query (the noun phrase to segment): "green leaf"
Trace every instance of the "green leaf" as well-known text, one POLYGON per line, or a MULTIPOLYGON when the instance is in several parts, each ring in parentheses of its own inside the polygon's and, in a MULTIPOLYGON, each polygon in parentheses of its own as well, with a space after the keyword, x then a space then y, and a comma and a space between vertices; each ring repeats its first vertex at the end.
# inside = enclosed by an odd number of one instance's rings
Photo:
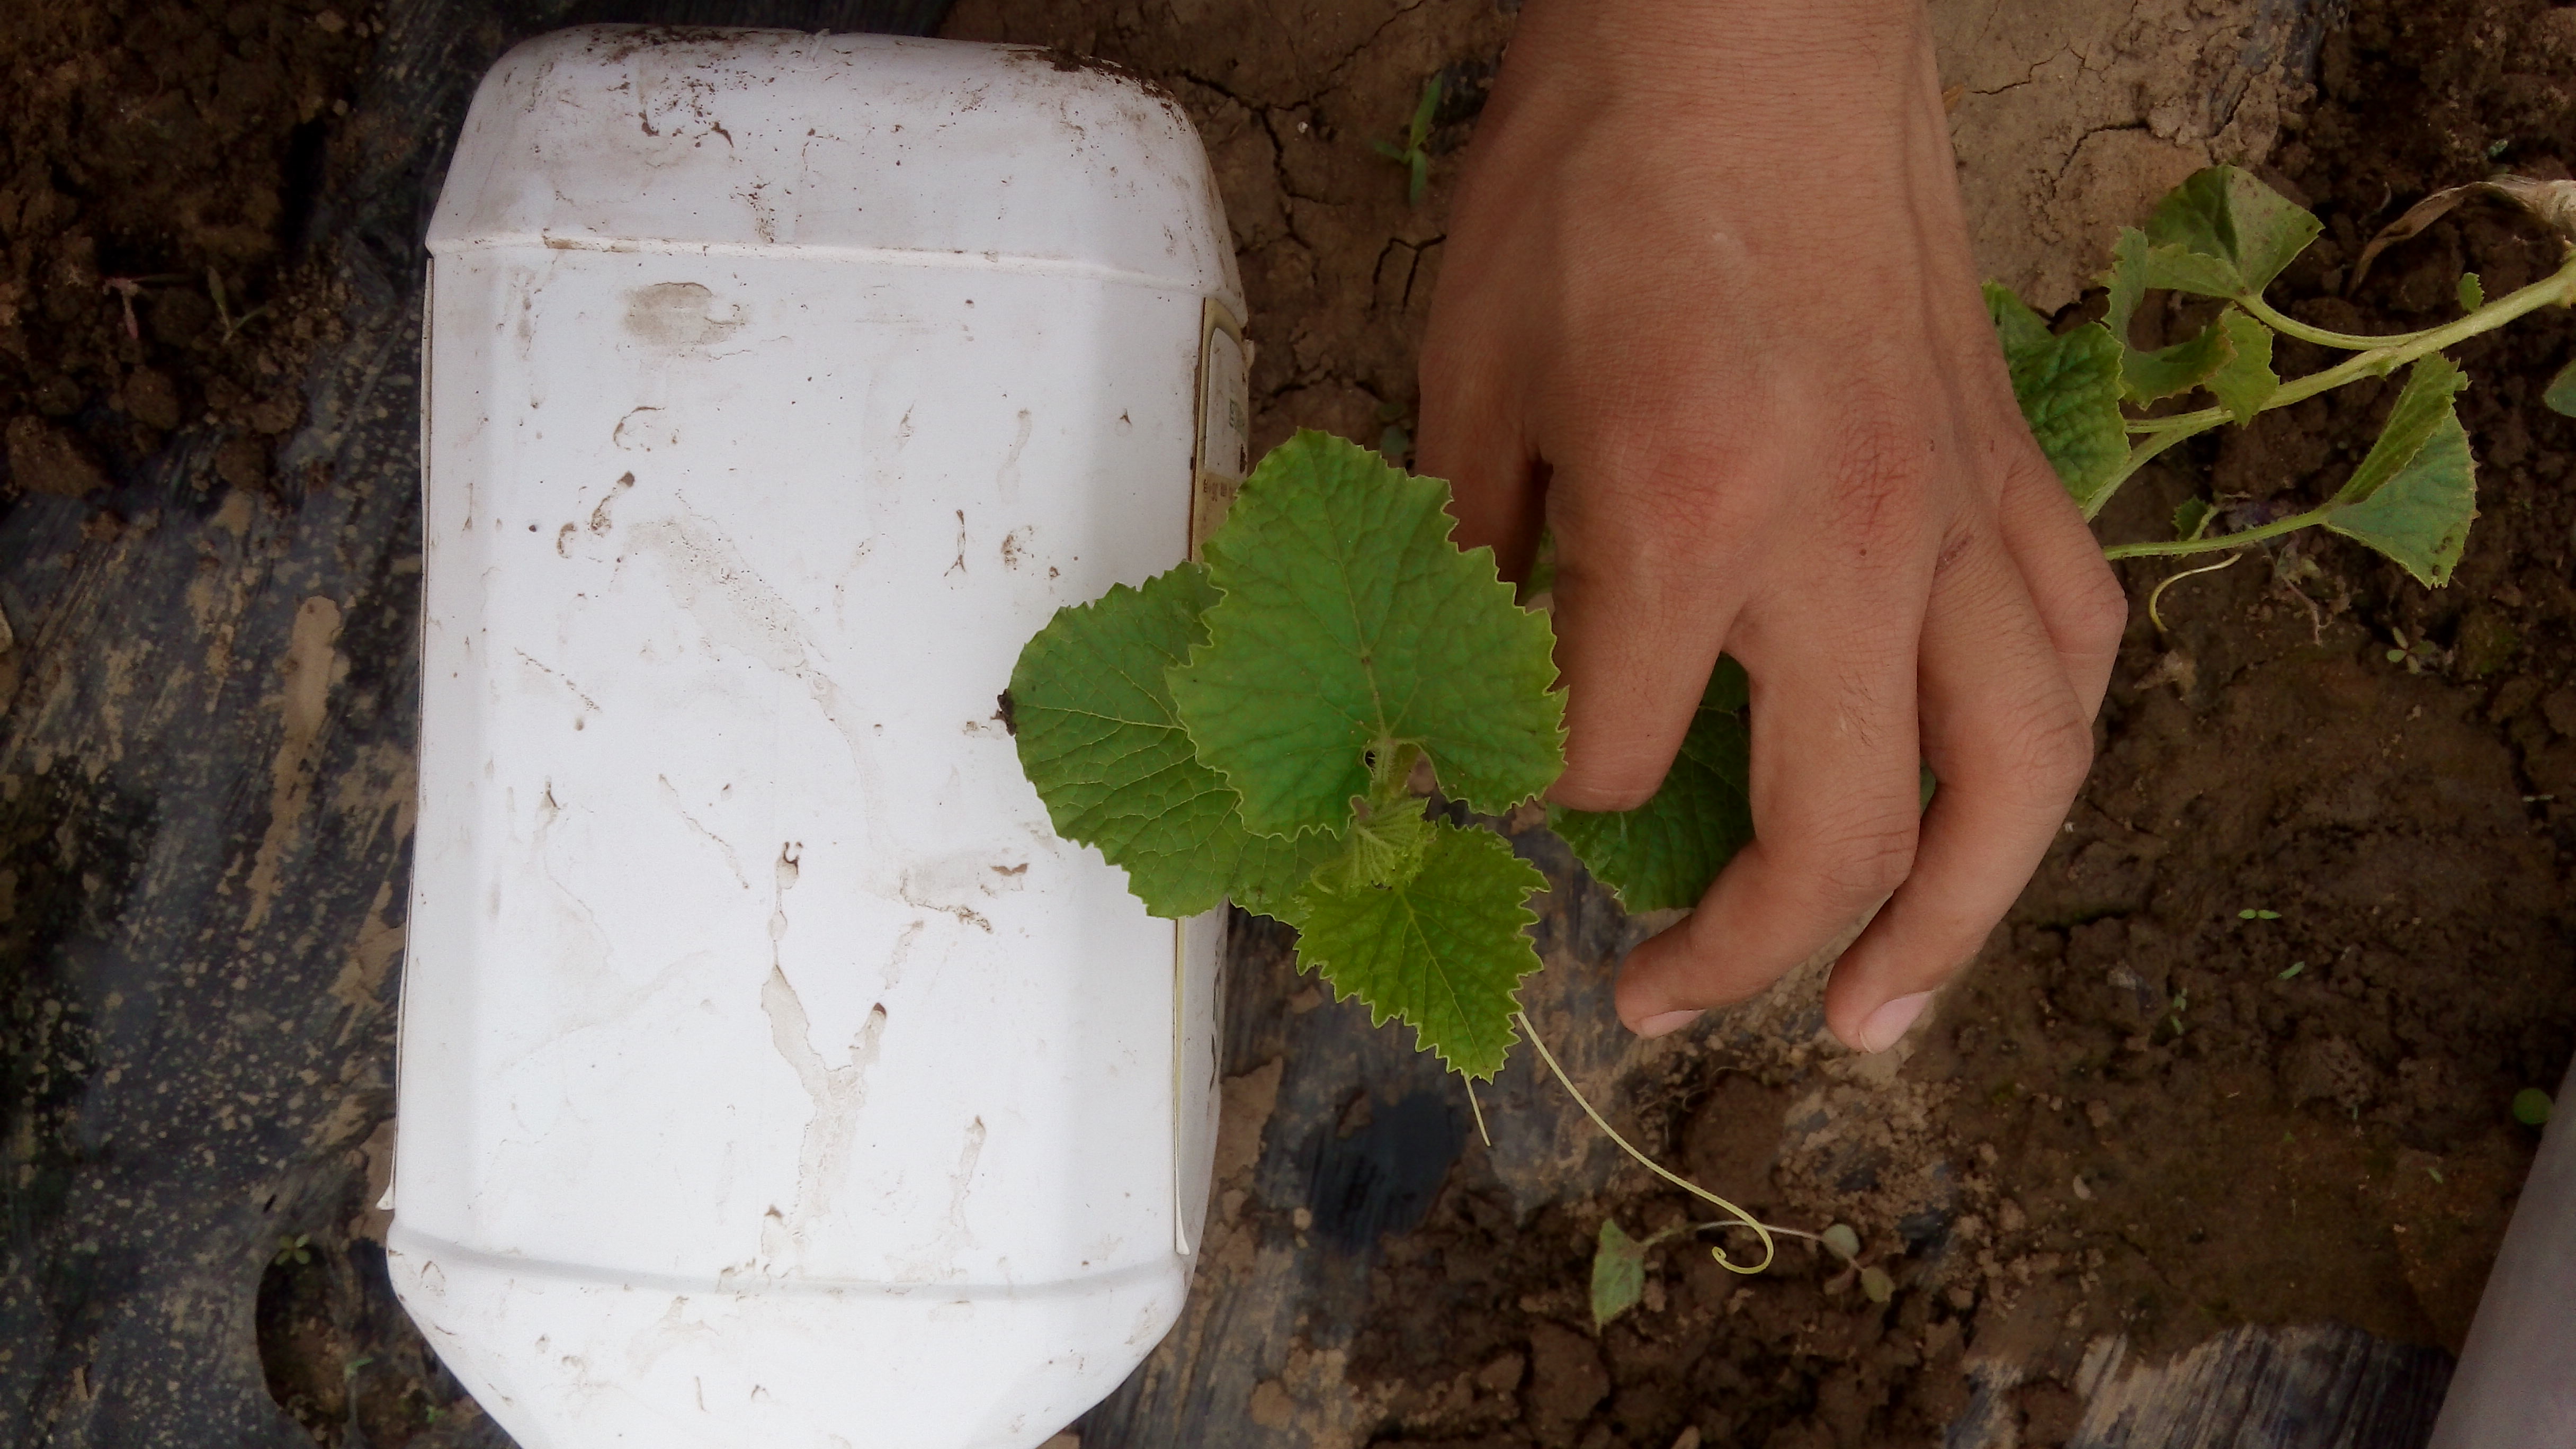
POLYGON ((2371 449, 2335 498, 2336 503, 2359 502, 2374 495, 2418 454, 2445 422, 2456 423, 2454 399, 2468 384, 2465 374, 2445 357, 2436 352, 2414 362, 2400 394, 2371 449))
POLYGON ((2417 360, 2373 447, 2336 495, 2323 522, 2327 528, 2367 544, 2393 560, 2430 588, 2445 585, 2460 556, 2475 509, 2474 461, 2464 429, 2456 418, 2455 397, 2468 383, 2460 369, 2438 353, 2417 360))
POLYGON ((1859 1284, 1865 1297, 1873 1303, 1884 1304, 1892 1299, 1894 1288, 1893 1279, 1882 1266, 1870 1265, 1862 1269, 1859 1276, 1859 1284))
POLYGON ((1370 783, 1368 754, 1410 743, 1429 753, 1446 794, 1495 815, 1545 789, 1562 769, 1563 697, 1554 691, 1553 634, 1546 617, 1517 607, 1487 548, 1463 552, 1451 543, 1445 483, 1406 475, 1355 444, 1307 430, 1263 459, 1207 547, 1209 579, 1223 596, 1204 614, 1209 639, 1170 675, 1171 691, 1199 757, 1239 793, 1246 826, 1264 835, 1341 830, 1370 783))
POLYGON ((1857 1256, 1861 1245, 1856 1230, 1846 1224, 1836 1223, 1831 1225, 1820 1234, 1818 1241, 1839 1260, 1848 1263, 1857 1256))
MULTIPOLYGON (((2552 1114, 2553 1102, 2549 1093, 2537 1087, 2527 1087, 2517 1092, 2512 1100, 2511 1113, 2515 1121, 2527 1126, 2542 1127, 2548 1122, 2552 1114)), ((1597 1305, 1599 1292, 1599 1271, 1596 1259, 1595 1282, 1595 1296, 1597 1305)))
POLYGON ((2045 322, 2002 285, 1989 282, 1985 289, 1990 313, 2002 342, 2016 398, 2036 440, 2072 496, 2087 508, 2118 479, 2130 454, 2125 425, 2119 409, 2123 344, 2104 324, 2084 324, 2063 335, 2050 335, 2045 322))
POLYGON ((2180 245, 2152 246, 2147 255, 2145 282, 2148 287, 2221 297, 2240 295, 2245 291, 2243 275, 2229 262, 2200 254, 2180 245))
POLYGON ((2130 329, 2137 307, 2144 301, 2150 244, 2142 230, 2123 227, 2115 244, 2113 268, 2097 278, 2108 290, 2105 325, 2126 349, 2131 341, 2130 329))
POLYGON ((2211 503, 2195 497, 2186 500, 2176 508, 2173 518, 2176 539, 2187 541, 2198 537, 2213 512, 2211 503))
POLYGON ((2481 279, 2475 271, 2463 273, 2457 285, 2458 300, 2463 312, 2475 312, 2484 305, 2485 299, 2481 279))
POLYGON ((1550 807, 1549 827, 1567 842, 1592 875, 1613 890, 1625 910, 1637 912, 1693 906, 1726 863, 1754 836, 1749 796, 1749 729, 1744 713, 1749 691, 1743 669, 1732 659, 1721 656, 1671 769, 1652 798, 1635 809, 1622 812, 1590 812, 1550 807))
POLYGON ((2149 247, 2145 284, 2207 295, 2238 296, 2257 294, 2323 230, 2316 218, 2238 167, 2218 166, 2196 173, 2163 199, 2144 231, 2149 247))
POLYGON ((1435 1052, 1445 1065, 1472 1079, 1492 1079, 1516 1036, 1511 1025, 1519 980, 1542 965, 1524 929, 1538 919, 1525 905, 1530 894, 1545 887, 1545 878, 1491 831, 1436 822, 1410 877, 1382 885, 1333 881, 1334 872, 1322 872, 1288 906, 1282 917, 1301 933, 1297 947, 1300 969, 1316 971, 1332 985, 1336 1000, 1356 996, 1369 1006, 1373 1025, 1396 1017, 1414 1028, 1420 1048, 1435 1052))
POLYGON ((2476 516, 2473 456, 2464 430, 2455 417, 2446 416, 2415 456, 2364 501, 2336 508, 2322 522, 2331 530, 2362 542, 2393 560, 2428 587, 2444 587, 2462 554, 2469 526, 2476 516))
POLYGON ((2280 385, 2270 366, 2274 338, 2269 328, 2233 306, 2194 338, 2151 352, 2130 346, 2130 324, 2156 269, 2147 235, 2133 228, 2122 230, 2112 270, 2101 278, 2111 292, 2104 324, 2122 345, 2123 394, 2132 402, 2149 403, 2205 385, 2242 425, 2280 385))
POLYGON ((2221 319, 2184 342, 2153 351, 2124 348, 2122 362, 2122 391, 2129 400, 2145 404, 2186 392, 2210 379, 2236 356, 2234 340, 2221 319))
POLYGON ((2224 332, 2228 342, 2226 359, 2206 377, 2205 386, 2223 407, 2227 408, 2239 425, 2247 424, 2278 389, 2281 381, 2271 367, 2274 339, 2272 331, 2258 320, 2232 306, 2223 313, 2211 330, 2224 332))
POLYGON ((1614 1220, 1605 1218, 1602 1223, 1591 1271, 1590 1302, 1596 1333, 1640 1301, 1644 1284, 1644 1245, 1629 1237, 1614 1220))
POLYGON ((1257 837, 1244 829, 1233 793, 1216 773, 1199 763, 1173 711, 1165 674, 1205 635, 1199 617, 1215 596, 1200 566, 1185 564, 1132 589, 1121 584, 1093 603, 1061 610, 1024 648, 1011 677, 1012 718, 1020 760, 1059 835, 1097 847, 1111 863, 1127 870, 1131 890, 1158 916, 1179 918, 1210 909, 1231 892, 1245 908, 1273 914, 1337 844, 1327 836, 1295 841, 1257 837))
POLYGON ((2564 416, 2576 417, 2576 361, 2571 361, 2554 376, 2544 393, 2543 402, 2550 410, 2564 416))

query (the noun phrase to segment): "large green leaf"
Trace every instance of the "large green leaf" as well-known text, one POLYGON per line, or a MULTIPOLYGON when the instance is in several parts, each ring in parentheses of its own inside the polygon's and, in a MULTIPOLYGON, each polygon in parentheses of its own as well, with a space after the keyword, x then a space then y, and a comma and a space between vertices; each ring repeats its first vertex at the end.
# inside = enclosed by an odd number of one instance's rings
POLYGON ((1257 467, 1207 548, 1210 580, 1223 595, 1205 614, 1208 642, 1171 676, 1172 693, 1199 756, 1238 792, 1248 827, 1268 835, 1341 830, 1352 815, 1349 802, 1370 788, 1369 755, 1413 743, 1429 754, 1446 794, 1497 814, 1543 790, 1562 770, 1563 696, 1553 691, 1552 632, 1545 616, 1520 609, 1486 549, 1462 551, 1451 542, 1445 483, 1409 476, 1351 443, 1308 430, 1275 450, 1257 467))
POLYGON ((1984 291, 2003 346, 2016 399, 2035 438, 2072 497, 2087 508, 2119 479, 2130 452, 2120 409, 2123 343, 2101 324, 2086 324, 2061 335, 2050 334, 2044 321, 2003 285, 1989 282, 1984 291))
POLYGON ((1731 658, 1721 657, 1671 768, 1655 795, 1637 809, 1621 812, 1586 812, 1551 806, 1549 826, 1566 841, 1593 876, 1613 889, 1625 910, 1636 912, 1694 906, 1721 869, 1754 835, 1749 795, 1749 730, 1745 715, 1747 684, 1742 668, 1731 658))
POLYGON ((2256 295, 2323 230, 2316 218, 2238 167, 2218 166, 2194 174, 2163 199, 2147 226, 2146 285, 2208 295, 2230 297, 2256 295))
POLYGON ((2445 586, 2462 553, 2469 526, 2476 516, 2474 458, 2455 409, 2456 394, 2468 384, 2460 369, 2437 353, 2418 359, 2373 448, 2337 495, 2323 521, 2328 529, 2363 542, 2399 564, 2430 588, 2445 586))
POLYGON ((1274 914, 1336 846, 1328 836, 1293 841, 1253 835, 1244 829, 1232 790, 1199 760, 1174 714, 1165 676, 1204 635, 1200 615, 1215 596, 1201 567, 1185 564, 1132 589, 1120 584, 1091 604, 1063 609, 1022 650, 1011 679, 1012 720, 1023 769, 1038 790, 1058 834, 1097 847, 1110 862, 1127 870, 1131 889, 1155 916, 1184 917, 1212 908, 1230 893, 1248 909, 1274 914))
POLYGON ((1282 916, 1301 933, 1297 948, 1301 969, 1318 971, 1340 1000, 1356 995, 1369 1006, 1373 1025, 1397 1017, 1415 1029, 1419 1045, 1471 1079, 1489 1079, 1500 1069, 1515 1035, 1511 1025, 1519 980, 1542 965, 1524 929, 1538 919, 1525 902, 1546 880, 1493 832, 1435 821, 1414 870, 1385 884, 1343 880, 1338 872, 1324 872, 1289 904, 1282 916))

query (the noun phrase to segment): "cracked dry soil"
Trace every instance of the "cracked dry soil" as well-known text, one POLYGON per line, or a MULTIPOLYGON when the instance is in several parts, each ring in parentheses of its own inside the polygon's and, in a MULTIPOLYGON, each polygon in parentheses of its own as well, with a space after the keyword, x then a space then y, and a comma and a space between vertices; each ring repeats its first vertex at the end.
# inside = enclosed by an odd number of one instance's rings
MULTIPOLYGON (((1249 1396, 1207 1404, 1224 1443, 1826 1448, 1933 1444, 1965 1414, 1988 1443, 2090 1443, 2085 1395, 2238 1325, 2349 1325, 2390 1344, 2457 1349, 2537 1136, 2507 1115, 2517 1088, 2554 1085, 2576 1043, 2576 597, 2568 457, 2576 426, 2537 405, 2576 332, 2554 315, 2462 348, 2484 514, 2455 583, 2435 594, 2340 540, 2311 541, 2175 588, 2161 638, 2142 607, 2164 566, 2124 564, 2136 614, 2100 727, 2100 762, 2055 851, 1970 974, 1893 1061, 1855 1062, 1818 1036, 1813 973, 1677 1042, 1593 1052, 1616 1109, 1667 1160, 1781 1223, 1851 1222, 1898 1287, 1884 1306, 1802 1248, 1767 1278, 1737 1279, 1677 1242, 1652 1252, 1644 1304, 1596 1335, 1584 1298, 1592 1242, 1605 1216, 1638 1235, 1700 1214, 1640 1171, 1579 1151, 1532 1166, 1466 1140, 1419 1219, 1360 1247, 1364 1305, 1344 1321, 1300 1313, 1286 1341, 1184 1325, 1194 1355, 1251 1355, 1249 1396)), ((2447 317, 2462 269, 2497 295, 2554 267, 2558 243, 2501 209, 2465 211, 2390 255, 2353 296, 2343 294, 2358 245, 2418 195, 2504 167, 2559 177, 2576 158, 2576 13, 2531 0, 2387 0, 2254 10, 1933 0, 1971 212, 1986 265, 2068 322, 2098 315, 2109 234, 2197 165, 2240 160, 2319 212, 2328 234, 2273 291, 2298 316, 2345 331, 2408 330, 2447 317)), ((1515 18, 1487 0, 1385 4, 962 0, 943 33, 1096 52, 1168 85, 1207 137, 1241 252, 1255 340, 1256 445, 1312 425, 1402 450, 1448 185, 1515 18), (1433 73, 1447 78, 1428 196, 1408 206, 1400 168, 1376 155, 1433 73)), ((2369 386, 2271 415, 2144 476, 2102 521, 2106 538, 2155 537, 2182 498, 2212 489, 2247 518, 2277 516, 2333 488, 2366 448, 2394 392, 2369 386)), ((1288 1292, 1278 1261, 1340 1252, 1254 1163, 1277 1146, 1278 1056, 1231 1061, 1230 1136, 1200 1299, 1288 1292)), ((1611 972, 1616 943, 1549 954, 1540 1002, 1611 972)), ((1598 891, 1557 862, 1549 919, 1603 909, 1598 891)), ((2144 324, 2178 339, 2205 319, 2177 306, 2144 324)), ((2283 375, 2322 364, 2315 349, 2283 343, 2283 375)))

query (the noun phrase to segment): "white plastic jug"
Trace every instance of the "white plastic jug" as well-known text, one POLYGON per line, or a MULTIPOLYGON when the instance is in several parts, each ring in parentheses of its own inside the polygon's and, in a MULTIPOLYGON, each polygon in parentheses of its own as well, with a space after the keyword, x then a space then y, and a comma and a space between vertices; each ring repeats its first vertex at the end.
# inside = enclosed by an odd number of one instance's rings
POLYGON ((1055 838, 996 705, 1019 648, 1055 609, 1168 568, 1245 465, 1240 286, 1202 147, 1177 107, 1133 82, 1033 50, 861 36, 591 27, 511 51, 476 94, 429 236, 421 800, 404 990, 390 1264, 402 1300, 476 1399, 524 1446, 1033 1446, 1116 1387, 1177 1318, 1204 1212, 1214 1132, 1219 918, 1151 920, 1098 855, 1055 838))

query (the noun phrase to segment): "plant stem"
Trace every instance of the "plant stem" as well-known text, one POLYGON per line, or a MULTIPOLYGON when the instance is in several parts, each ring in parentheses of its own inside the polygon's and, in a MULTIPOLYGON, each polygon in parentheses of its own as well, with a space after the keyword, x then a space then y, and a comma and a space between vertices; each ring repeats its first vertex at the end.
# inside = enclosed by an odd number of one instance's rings
POLYGON ((2363 351, 2404 344, 2426 335, 2432 330, 2375 336, 2337 332, 2312 326, 2273 308, 2258 295, 2250 293, 2230 299, 2278 333, 2328 347, 2346 351, 2363 351))
POLYGON ((2155 556, 2176 556, 2224 551, 2242 548, 2321 522, 2335 510, 2332 502, 2255 528, 2221 536, 2159 543, 2152 542, 2117 545, 2105 548, 2104 557, 2109 560, 2155 556))
MULTIPOLYGON (((2180 441, 2215 426, 2215 422, 2205 422, 2191 428, 2170 430, 2153 435, 2150 440, 2134 446, 2121 472, 2097 493, 2082 507, 2082 517, 2090 523, 2125 482, 2156 456, 2180 441)), ((2224 410, 2218 410, 2220 417, 2226 417, 2224 410)))
MULTIPOLYGON (((2348 338, 2367 348, 2335 365, 2282 384, 2258 409, 2259 413, 2287 407, 2366 376, 2382 376, 2419 358, 2497 328, 2541 308, 2576 301, 2576 249, 2571 249, 2569 259, 2554 273, 2443 326, 2381 339, 2348 338)), ((2140 438, 2122 472, 2093 497, 2083 512, 2088 521, 2096 517, 2115 492, 2148 461, 2177 443, 2234 419, 2228 408, 2214 407, 2159 418, 2130 420, 2128 429, 2140 438)), ((2119 545, 2105 550, 2107 558, 2208 552, 2248 544, 2321 521, 2328 509, 2323 507, 2243 533, 2177 543, 2119 545)), ((2304 327, 2263 306, 2254 314, 2268 324, 2297 336, 2304 327)))

